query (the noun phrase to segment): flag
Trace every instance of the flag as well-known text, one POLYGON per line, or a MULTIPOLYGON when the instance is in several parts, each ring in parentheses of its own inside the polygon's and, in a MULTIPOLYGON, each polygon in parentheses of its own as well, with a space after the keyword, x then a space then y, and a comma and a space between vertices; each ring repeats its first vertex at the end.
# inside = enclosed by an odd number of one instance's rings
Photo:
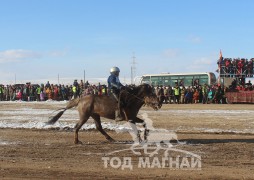
POLYGON ((222 56, 222 52, 220 48, 219 58, 217 62, 218 66, 219 70, 220 68, 221 62, 223 58, 222 56))
POLYGON ((221 72, 221 62, 223 58, 221 48, 220 50, 218 64, 218 74, 219 72, 218 80, 218 84, 222 83, 221 82, 220 74, 221 72))
POLYGON ((220 52, 219 59, 221 61, 223 57, 222 56, 222 52, 220 48, 220 52))

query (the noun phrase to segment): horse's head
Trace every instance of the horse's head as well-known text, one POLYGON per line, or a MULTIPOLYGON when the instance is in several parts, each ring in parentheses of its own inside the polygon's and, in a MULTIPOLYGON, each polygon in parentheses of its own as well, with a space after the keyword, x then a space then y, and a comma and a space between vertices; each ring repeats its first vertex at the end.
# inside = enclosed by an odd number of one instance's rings
POLYGON ((149 96, 151 97, 147 96, 144 98, 145 105, 144 103, 145 106, 149 106, 153 108, 155 110, 159 110, 160 109, 162 105, 159 100, 156 96, 149 96))
POLYGON ((151 86, 147 84, 142 84, 141 86, 140 84, 141 90, 139 91, 143 92, 145 105, 152 107, 155 110, 157 110, 161 108, 162 104, 159 100, 155 93, 154 88, 151 86))
POLYGON ((132 86, 125 87, 125 91, 123 91, 123 94, 126 94, 128 100, 133 103, 134 102, 141 102, 145 105, 149 106, 156 110, 160 109, 162 104, 160 102, 155 93, 154 88, 147 84, 141 84, 143 85, 136 86, 132 85, 132 86))

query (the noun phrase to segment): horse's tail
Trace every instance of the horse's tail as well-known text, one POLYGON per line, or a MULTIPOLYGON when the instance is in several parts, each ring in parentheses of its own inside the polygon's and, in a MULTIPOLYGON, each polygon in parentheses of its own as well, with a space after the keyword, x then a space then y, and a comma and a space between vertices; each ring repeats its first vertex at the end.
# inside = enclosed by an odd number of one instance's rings
POLYGON ((57 111, 61 111, 59 112, 54 116, 50 116, 49 118, 49 121, 47 123, 48 125, 52 125, 53 124, 62 116, 65 111, 72 108, 77 106, 80 100, 79 96, 78 98, 73 99, 69 101, 65 108, 58 109, 57 111))

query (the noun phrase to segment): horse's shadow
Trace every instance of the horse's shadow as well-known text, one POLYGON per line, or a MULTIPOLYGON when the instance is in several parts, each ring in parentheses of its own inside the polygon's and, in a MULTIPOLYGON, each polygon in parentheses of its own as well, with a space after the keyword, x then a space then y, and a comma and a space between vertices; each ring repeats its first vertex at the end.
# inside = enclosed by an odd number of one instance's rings
MULTIPOLYGON (((165 129, 158 129, 154 128, 152 120, 148 118, 147 112, 146 114, 145 112, 142 116, 145 120, 148 129, 144 128, 144 135, 142 138, 141 135, 142 130, 135 127, 137 126, 135 126, 128 122, 123 125, 129 127, 127 131, 131 136, 133 140, 133 143, 130 149, 131 149, 133 153, 137 155, 141 155, 141 153, 136 151, 137 150, 144 150, 144 153, 149 155, 151 157, 159 153, 157 152, 161 149, 169 149, 173 147, 172 141, 174 141, 177 143, 179 143, 178 139, 177 141, 177 136, 175 132, 172 132, 165 129), (152 152, 148 152, 148 150, 153 150, 152 152)), ((120 132, 122 131, 116 130, 116 132, 120 132)))

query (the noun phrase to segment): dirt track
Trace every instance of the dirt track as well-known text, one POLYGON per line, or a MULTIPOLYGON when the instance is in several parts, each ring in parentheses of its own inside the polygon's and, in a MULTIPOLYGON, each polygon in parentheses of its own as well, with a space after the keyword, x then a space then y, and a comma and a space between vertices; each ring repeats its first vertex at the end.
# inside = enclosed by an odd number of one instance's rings
MULTIPOLYGON (((118 143, 108 143, 100 133, 94 130, 80 132, 80 140, 85 143, 81 145, 73 145, 73 138, 74 135, 72 131, 56 130, 0 129, 0 179, 19 178, 33 179, 31 178, 46 179, 58 178, 65 179, 121 179, 186 179, 254 179, 254 134, 250 133, 236 133, 232 132, 214 133, 203 132, 199 129, 206 128, 218 128, 227 130, 233 128, 240 132, 248 125, 253 125, 253 122, 237 121, 232 118, 228 120, 222 118, 219 120, 215 120, 205 114, 200 119, 192 118, 186 114, 172 118, 165 117, 158 111, 159 114, 150 117, 153 121, 155 127, 168 129, 172 130, 180 126, 189 128, 178 129, 177 134, 179 140, 186 143, 177 145, 176 148, 194 153, 200 155, 202 164, 201 170, 187 170, 171 168, 137 168, 139 156, 134 154, 131 150, 119 152, 110 157, 116 156, 120 158, 130 157, 133 165, 133 170, 128 169, 114 168, 109 165, 105 169, 103 158, 110 152, 128 148, 132 145, 128 142, 133 138, 127 133, 117 133, 113 131, 107 131, 118 143)), ((252 110, 253 106, 235 105, 165 105, 162 110, 163 111, 178 109, 185 110, 187 109, 200 110, 212 109, 217 110, 231 109, 236 110, 246 109, 252 110)), ((163 152, 159 152, 158 156, 161 157, 163 152)), ((146 107, 144 111, 150 111, 146 107)), ((246 115, 243 112, 242 116, 246 115)))

